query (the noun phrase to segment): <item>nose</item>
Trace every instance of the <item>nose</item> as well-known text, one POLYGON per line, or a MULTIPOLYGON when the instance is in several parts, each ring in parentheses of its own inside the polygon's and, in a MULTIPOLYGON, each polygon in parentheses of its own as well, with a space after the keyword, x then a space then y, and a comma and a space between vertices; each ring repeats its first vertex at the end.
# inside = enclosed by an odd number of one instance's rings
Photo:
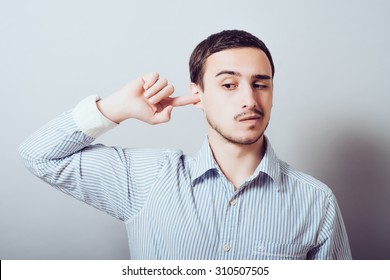
POLYGON ((241 87, 241 93, 240 91, 241 99, 241 107, 244 109, 251 109, 256 107, 257 106, 257 102, 255 97, 255 93, 251 85, 246 85, 243 87, 241 87))

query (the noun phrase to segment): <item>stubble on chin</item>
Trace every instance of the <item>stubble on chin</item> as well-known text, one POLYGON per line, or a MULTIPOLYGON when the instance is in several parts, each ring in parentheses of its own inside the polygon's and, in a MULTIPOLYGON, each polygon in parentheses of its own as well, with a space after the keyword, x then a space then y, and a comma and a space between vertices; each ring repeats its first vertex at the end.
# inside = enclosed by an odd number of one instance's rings
MULTIPOLYGON (((241 145, 250 145, 254 144, 262 138, 267 127, 269 122, 267 122, 267 124, 265 128, 257 135, 253 137, 247 138, 241 138, 230 135, 222 130, 217 124, 215 124, 206 114, 206 119, 211 128, 215 131, 224 139, 229 143, 241 145)), ((255 125, 249 128, 251 129, 255 129, 255 125)))

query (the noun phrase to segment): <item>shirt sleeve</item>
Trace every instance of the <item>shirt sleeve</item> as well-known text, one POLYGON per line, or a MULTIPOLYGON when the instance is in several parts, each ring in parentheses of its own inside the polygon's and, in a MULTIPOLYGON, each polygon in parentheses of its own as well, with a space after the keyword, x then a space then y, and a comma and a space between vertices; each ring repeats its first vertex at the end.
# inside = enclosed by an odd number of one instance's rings
POLYGON ((352 259, 352 257, 348 238, 346 230, 341 214, 340 210, 335 197, 332 193, 328 198, 328 204, 325 211, 325 217, 324 215, 322 226, 320 230, 318 239, 320 244, 309 252, 308 259, 334 260, 348 260, 352 259))
POLYGON ((126 149, 119 147, 108 147, 101 144, 92 144, 96 137, 117 126, 101 114, 96 105, 97 96, 91 96, 81 101, 72 111, 66 112, 53 120, 37 131, 21 144, 19 151, 27 168, 35 175, 59 190, 115 217, 121 220, 127 220, 140 211, 148 195, 148 190, 156 179, 166 157, 164 151, 145 149, 126 149))

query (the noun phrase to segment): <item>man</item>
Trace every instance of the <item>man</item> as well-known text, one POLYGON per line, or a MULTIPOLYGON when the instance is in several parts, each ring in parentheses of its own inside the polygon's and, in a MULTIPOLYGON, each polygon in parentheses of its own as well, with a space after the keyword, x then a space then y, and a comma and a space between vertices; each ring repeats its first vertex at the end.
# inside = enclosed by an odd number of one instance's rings
POLYGON ((211 35, 197 46, 190 58, 191 96, 171 97, 174 87, 156 73, 147 74, 134 80, 117 92, 103 99, 93 96, 81 101, 73 110, 62 115, 31 136, 21 147, 20 151, 25 163, 33 173, 60 190, 101 210, 125 222, 128 234, 131 259, 350 259, 351 255, 346 232, 336 200, 330 189, 322 183, 309 176, 297 171, 278 159, 264 133, 270 118, 272 102, 274 67, 271 55, 264 43, 254 36, 244 31, 230 30, 211 35), (207 122, 208 136, 197 155, 190 157, 177 150, 126 149, 91 144, 98 136, 127 119, 133 118, 152 124, 169 121, 173 107, 193 104, 204 112, 207 122))

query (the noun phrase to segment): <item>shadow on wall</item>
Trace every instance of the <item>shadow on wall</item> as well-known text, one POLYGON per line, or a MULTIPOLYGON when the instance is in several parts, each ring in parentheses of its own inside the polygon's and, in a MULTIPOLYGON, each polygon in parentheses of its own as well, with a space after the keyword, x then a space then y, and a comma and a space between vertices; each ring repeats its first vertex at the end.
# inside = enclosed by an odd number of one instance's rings
POLYGON ((390 259, 390 145, 389 136, 379 130, 373 134, 367 133, 362 126, 360 129, 348 128, 342 131, 334 132, 320 141, 327 142, 326 161, 322 162, 325 166, 317 166, 321 179, 331 187, 337 197, 348 232, 352 253, 354 259, 390 259))

